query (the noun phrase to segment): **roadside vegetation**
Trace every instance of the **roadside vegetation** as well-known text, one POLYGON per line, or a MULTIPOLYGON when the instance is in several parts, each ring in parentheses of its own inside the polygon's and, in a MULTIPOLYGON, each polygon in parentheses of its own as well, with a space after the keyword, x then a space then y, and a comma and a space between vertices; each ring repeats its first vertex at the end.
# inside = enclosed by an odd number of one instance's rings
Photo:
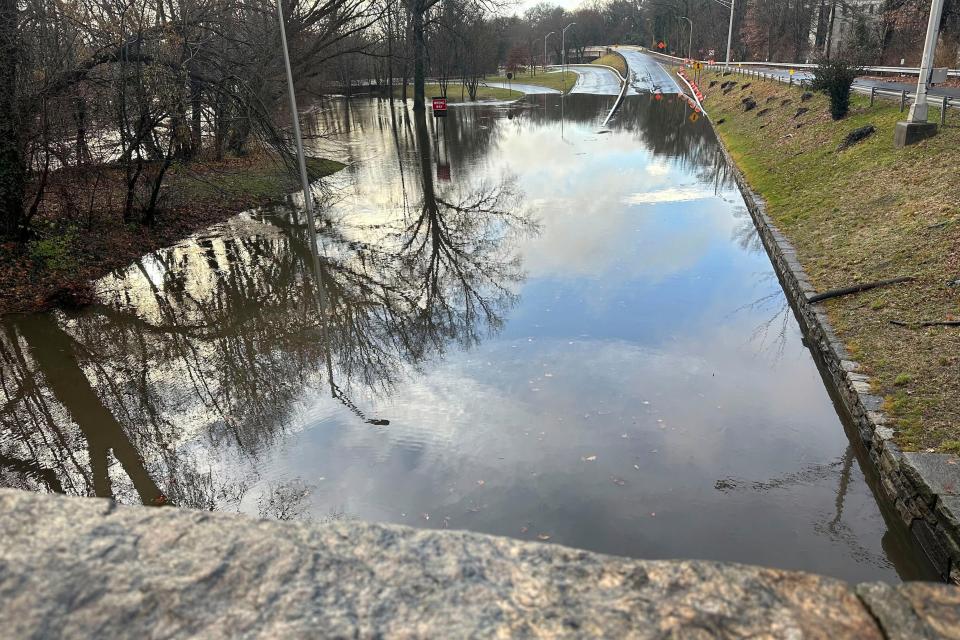
POLYGON ((614 53, 609 53, 592 62, 592 64, 605 65, 617 69, 620 74, 625 77, 627 73, 627 69, 625 60, 621 55, 614 53))
MULTIPOLYGON (((513 100, 524 97, 523 92, 503 88, 489 87, 479 83, 475 89, 475 96, 471 98, 468 88, 460 84, 451 85, 446 88, 446 97, 449 103, 465 103, 477 101, 513 100)), ((443 91, 439 84, 427 84, 425 88, 428 106, 432 97, 443 96, 443 91)), ((401 89, 397 88, 394 92, 395 97, 401 97, 401 89)))
MULTIPOLYGON (((902 150, 893 149, 893 125, 903 117, 896 103, 879 101, 871 108, 867 97, 852 96, 847 116, 833 120, 829 97, 775 82, 706 73, 702 85, 707 96, 705 105, 723 140, 753 188, 765 198, 775 224, 792 241, 815 289, 821 292, 854 284, 912 275, 913 281, 836 298, 825 302, 829 318, 854 358, 863 364, 895 425, 898 441, 906 449, 960 452, 960 326, 950 325, 960 319, 960 194, 960 112, 948 112, 948 125, 933 138, 902 150)), ((931 119, 939 118, 939 112, 931 108, 931 119)))
MULTIPOLYGON (((565 74, 559 71, 555 71, 544 73, 532 73, 529 71, 516 71, 511 82, 546 87, 567 93, 576 84, 577 76, 575 72, 569 71, 565 74)), ((499 75, 492 75, 484 77, 484 82, 491 82, 506 83, 510 82, 505 76, 499 75)))
MULTIPOLYGON (((161 207, 155 225, 143 225, 123 221, 121 209, 125 200, 126 175, 121 166, 108 166, 91 169, 68 169, 51 174, 46 207, 57 215, 46 215, 37 221, 29 239, 23 244, 12 242, 0 244, 0 313, 39 311, 55 306, 80 307, 92 301, 91 282, 129 264, 149 252, 174 243, 186 236, 243 210, 280 201, 299 187, 299 180, 289 167, 267 154, 255 154, 244 157, 175 164, 170 167, 160 198, 161 207), (73 195, 91 181, 96 182, 96 189, 84 191, 79 197, 73 195)), ((337 162, 313 158, 307 163, 312 180, 333 173, 345 166, 337 162)))

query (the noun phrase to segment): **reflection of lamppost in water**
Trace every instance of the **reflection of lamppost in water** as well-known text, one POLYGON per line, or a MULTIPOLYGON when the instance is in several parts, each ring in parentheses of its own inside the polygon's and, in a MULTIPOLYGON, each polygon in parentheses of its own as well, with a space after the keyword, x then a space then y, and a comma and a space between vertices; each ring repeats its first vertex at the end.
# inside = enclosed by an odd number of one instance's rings
POLYGON ((577 23, 573 22, 566 26, 562 31, 562 51, 563 73, 563 86, 564 92, 566 87, 565 85, 566 81, 567 63, 567 57, 565 43, 565 34, 567 30, 577 23))

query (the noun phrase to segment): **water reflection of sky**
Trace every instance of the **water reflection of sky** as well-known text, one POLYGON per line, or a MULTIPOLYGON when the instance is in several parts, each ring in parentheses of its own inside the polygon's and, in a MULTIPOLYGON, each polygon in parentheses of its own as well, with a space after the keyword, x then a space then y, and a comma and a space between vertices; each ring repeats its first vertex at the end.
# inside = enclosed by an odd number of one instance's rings
MULTIPOLYGON (((690 557, 740 561, 816 571, 856 580, 918 575, 898 532, 888 531, 762 249, 758 250, 741 198, 726 179, 709 126, 688 123, 679 104, 630 97, 604 134, 599 125, 610 101, 583 95, 566 101, 561 136, 557 98, 539 96, 530 108, 463 108, 432 128, 428 181, 423 179, 416 127, 407 113, 394 120, 386 103, 333 102, 317 112, 317 129, 334 133, 324 144, 354 163, 331 182, 332 199, 320 243, 339 322, 324 330, 317 319, 308 254, 295 222, 262 212, 243 216, 100 283, 106 307, 63 321, 90 381, 138 450, 160 490, 187 503, 276 515, 316 518, 354 518, 475 530, 646 558, 690 557), (416 226, 424 191, 433 189, 438 202, 459 203, 497 183, 520 198, 510 206, 539 225, 536 231, 505 235, 475 212, 456 218, 467 261, 519 259, 520 279, 507 268, 484 286, 482 268, 457 281, 440 279, 451 315, 419 316, 429 297, 391 272, 420 273, 417 257, 389 258, 416 226), (503 326, 463 313, 455 298, 463 284, 505 289, 492 297, 503 326), (410 343, 412 335, 434 340, 428 349, 410 343)), ((130 459, 109 466, 114 495, 136 496, 123 476, 130 459)), ((83 414, 54 392, 66 407, 60 422, 83 414)))
MULTIPOLYGON (((843 460, 849 444, 782 295, 750 305, 779 289, 765 253, 743 249, 734 232, 749 223, 741 200, 729 183, 716 190, 712 177, 691 170, 689 158, 653 154, 626 128, 603 134, 590 118, 566 123, 562 139, 555 121, 521 117, 497 127, 486 153, 452 169, 473 180, 512 173, 542 230, 519 247, 527 278, 503 331, 469 351, 449 353, 386 397, 370 395, 364 399, 392 424, 377 431, 341 423, 337 416, 314 417, 294 447, 272 463, 290 476, 324 475, 311 500, 314 509, 423 526, 466 528, 531 539, 541 535, 564 544, 641 557, 704 557, 809 569, 857 579, 894 576, 880 540, 885 526, 855 461, 843 460), (838 485, 847 485, 838 519, 838 485)), ((362 165, 354 170, 362 192, 373 178, 362 165)), ((373 172, 389 174, 385 152, 373 172)), ((397 199, 381 191, 373 197, 379 204, 397 199)))

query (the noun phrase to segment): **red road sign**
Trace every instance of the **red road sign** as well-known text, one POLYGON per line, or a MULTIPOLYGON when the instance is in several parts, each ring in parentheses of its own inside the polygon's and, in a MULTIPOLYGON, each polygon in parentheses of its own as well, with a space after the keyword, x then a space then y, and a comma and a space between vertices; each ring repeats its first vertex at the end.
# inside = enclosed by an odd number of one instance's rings
POLYGON ((660 41, 657 46, 661 50, 666 48, 666 44, 662 41, 660 41))
POLYGON ((447 112, 447 102, 446 98, 442 97, 432 97, 432 105, 433 113, 435 117, 445 117, 447 112))

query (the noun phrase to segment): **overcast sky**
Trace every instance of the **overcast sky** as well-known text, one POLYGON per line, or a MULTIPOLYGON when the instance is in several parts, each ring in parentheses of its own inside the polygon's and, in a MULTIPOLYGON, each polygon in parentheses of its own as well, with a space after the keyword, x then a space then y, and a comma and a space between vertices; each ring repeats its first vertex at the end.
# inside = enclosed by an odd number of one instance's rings
MULTIPOLYGON (((504 13, 508 15, 514 14, 521 15, 529 8, 544 0, 514 0, 514 6, 505 8, 504 13)), ((552 5, 558 5, 563 7, 568 10, 574 9, 581 4, 583 0, 546 0, 552 5)))

